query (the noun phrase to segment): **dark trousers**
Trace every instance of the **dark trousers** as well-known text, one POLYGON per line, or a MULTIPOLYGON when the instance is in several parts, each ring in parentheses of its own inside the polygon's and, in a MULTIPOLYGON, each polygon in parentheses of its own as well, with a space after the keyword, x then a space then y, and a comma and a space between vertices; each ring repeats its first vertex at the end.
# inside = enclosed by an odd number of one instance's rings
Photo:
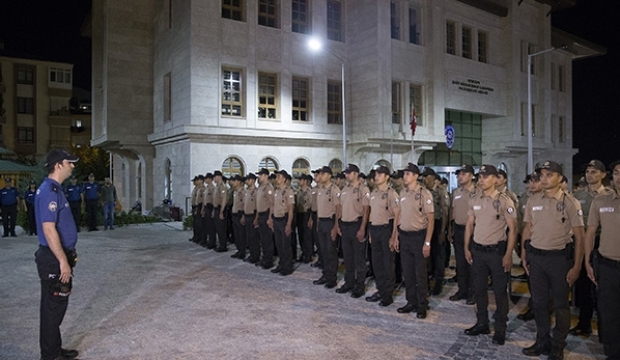
POLYGON ((219 244, 218 248, 221 250, 227 249, 228 236, 226 227, 227 223, 226 217, 223 219, 221 219, 221 207, 215 207, 213 210, 213 217, 215 225, 215 229, 217 233, 219 244))
POLYGON ((298 219, 297 217, 299 240, 300 247, 302 254, 302 259, 309 262, 312 258, 313 250, 313 237, 312 233, 313 231, 312 227, 308 227, 308 222, 312 214, 307 212, 305 213, 298 213, 298 219))
POLYGON ((545 252, 541 254, 529 245, 526 254, 530 268, 530 288, 537 330, 536 341, 539 345, 547 346, 550 342, 554 348, 564 349, 570 325, 570 312, 568 296, 570 289, 565 277, 573 262, 566 258, 566 251, 545 252), (550 297, 552 297, 555 308, 556 325, 551 336, 549 303, 550 297))
POLYGON ((17 204, 13 204, 15 205, 3 206, 1 207, 2 215, 2 220, 4 231, 4 236, 15 235, 15 230, 17 214, 17 204))
POLYGON ((464 238, 465 226, 453 223, 453 240, 456 263, 458 287, 458 294, 462 296, 469 296, 472 289, 471 265, 466 261, 464 253, 464 238))
POLYGON ((316 251, 318 258, 318 263, 322 263, 323 259, 323 255, 320 248, 320 244, 318 238, 318 217, 316 212, 312 212, 313 225, 311 230, 313 242, 313 246, 316 246, 316 251))
POLYGON ((273 218, 273 222, 275 242, 277 249, 278 249, 279 259, 278 267, 280 268, 282 272, 293 272, 293 257, 292 252, 291 241, 292 233, 288 235, 286 234, 285 230, 288 219, 288 215, 280 218, 273 218))
MULTIPOLYGON (((205 211, 205 230, 207 238, 207 248, 215 248, 216 246, 217 231, 216 230, 215 221, 213 217, 213 204, 207 204, 205 211)), ((219 213, 218 216, 219 218, 219 213)))
POLYGON ((198 206, 193 206, 192 212, 193 218, 193 236, 192 241, 196 242, 196 243, 200 244, 203 236, 203 225, 204 221, 202 215, 201 217, 202 204, 196 205, 198 206))
POLYGON ((85 201, 86 205, 87 219, 87 225, 89 230, 91 230, 96 229, 97 225, 97 214, 98 200, 96 199, 91 199, 93 200, 86 199, 85 201))
MULTIPOLYGON (((206 246, 208 241, 207 238, 207 214, 204 215, 206 216, 202 216, 201 211, 199 210, 195 218, 195 221, 197 221, 197 226, 198 226, 196 235, 197 237, 194 241, 199 244, 201 245, 205 245, 206 246)), ((202 206, 199 206, 199 208, 202 209, 202 206)))
POLYGON ((357 289, 364 289, 365 285, 366 271, 367 273, 365 255, 367 243, 365 238, 361 243, 357 238, 357 232, 359 231, 361 224, 361 217, 357 221, 349 222, 340 222, 340 229, 342 234, 341 239, 342 248, 345 267, 345 284, 353 286, 357 289))
POLYGON ((369 231, 371 237, 372 259, 372 263, 376 286, 381 296, 383 301, 389 301, 393 299, 393 294, 395 283, 395 275, 394 254, 389 248, 389 240, 392 234, 393 228, 393 223, 391 220, 389 224, 375 226, 370 224, 369 231))
POLYGON ((332 240, 331 233, 336 222, 333 216, 330 218, 318 218, 317 234, 318 236, 319 249, 322 255, 322 259, 323 269, 322 273, 324 278, 326 279, 328 283, 336 283, 337 277, 338 258, 337 255, 337 241, 332 240))
POLYGON ((585 266, 582 266, 579 277, 575 283, 575 288, 576 304, 579 309, 579 321, 577 325, 580 329, 590 329, 595 305, 593 293, 594 291, 594 285, 591 280, 587 276, 587 272, 585 266))
POLYGON ((26 204, 27 209, 28 225, 28 231, 29 235, 37 235, 36 225, 35 218, 34 204, 30 204, 26 204))
POLYGON ((243 257, 245 257, 247 245, 245 230, 245 226, 241 224, 241 220, 244 215, 240 212, 232 215, 233 232, 235 241, 235 245, 239 254, 243 257))
POLYGON ((81 202, 82 201, 79 200, 75 201, 70 201, 69 203, 72 215, 78 232, 80 231, 81 223, 81 202))
POLYGON ((260 242, 262 249, 263 256, 261 261, 263 266, 269 267, 273 265, 274 247, 273 232, 267 224, 268 217, 269 215, 269 211, 258 214, 258 230, 259 234, 260 242))
POLYGON ((257 228, 254 226, 254 222, 255 214, 253 213, 251 214, 245 214, 245 231, 246 241, 248 245, 250 259, 256 261, 260 260, 260 240, 257 228))
POLYGON ((35 260, 40 279, 41 285, 40 322, 40 339, 41 359, 46 360, 55 359, 61 355, 61 348, 62 342, 61 338, 60 327, 66 312, 68 304, 68 296, 64 296, 54 295, 53 286, 60 275, 60 270, 58 261, 50 249, 46 247, 40 247, 35 254, 35 260))
POLYGON ((427 261, 423 254, 423 247, 427 229, 419 231, 405 231, 399 230, 399 243, 403 273, 405 279, 406 293, 406 299, 408 304, 416 304, 418 309, 425 309, 428 305, 428 301, 426 295, 428 291, 427 266, 427 261))
POLYGON ((295 215, 294 223, 296 234, 296 238, 294 233, 292 236, 293 259, 297 259, 297 249, 298 245, 303 257, 303 245, 307 236, 306 232, 307 224, 307 220, 305 225, 303 220, 306 219, 306 213, 298 212, 295 215))
POLYGON ((434 276, 435 282, 435 286, 442 285, 444 279, 445 273, 445 243, 439 243, 439 235, 442 230, 440 229, 442 221, 441 219, 435 220, 433 235, 431 242, 431 257, 432 261, 431 268, 431 272, 434 276))
POLYGON ((620 263, 601 258, 597 267, 598 271, 598 285, 597 289, 598 309, 600 317, 599 320, 599 333, 604 346, 604 352, 608 359, 616 360, 620 359, 620 342, 617 340, 620 339, 620 312, 617 311, 620 306, 620 263))
POLYGON ((475 293, 477 312, 477 323, 488 326, 489 322, 488 313, 488 279, 490 275, 493 285, 493 290, 496 302, 496 310, 493 317, 495 321, 495 332, 505 332, 507 326, 509 305, 508 302, 508 281, 510 274, 504 270, 502 263, 502 259, 505 253, 506 247, 506 242, 501 242, 494 248, 484 247, 474 244, 472 247, 472 275, 474 283, 473 289, 475 293))

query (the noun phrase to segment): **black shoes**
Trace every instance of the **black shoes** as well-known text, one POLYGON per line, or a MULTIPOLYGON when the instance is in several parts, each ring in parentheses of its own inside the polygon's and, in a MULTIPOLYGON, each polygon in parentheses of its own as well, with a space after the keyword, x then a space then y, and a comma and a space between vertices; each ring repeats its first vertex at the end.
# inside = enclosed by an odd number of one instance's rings
POLYGON ((243 259, 245 263, 246 262, 247 262, 251 264, 255 264, 259 262, 259 259, 255 259, 251 257, 250 257, 243 259))
POLYGON ((243 259, 245 258, 245 254, 241 254, 240 252, 236 252, 235 254, 231 255, 231 258, 243 259))
POLYGON ((313 284, 318 285, 323 285, 327 283, 327 279, 323 278, 325 277, 320 277, 320 278, 314 281, 313 280, 313 284))
POLYGON ((574 336, 578 336, 589 337, 592 333, 592 327, 586 328, 578 325, 573 328, 569 330, 569 334, 573 335, 574 336))
POLYGON ((331 289, 335 287, 336 287, 337 283, 335 281, 333 282, 326 281, 325 285, 324 285, 326 289, 331 289))
MULTIPOLYGON (((527 356, 535 356, 546 355, 550 355, 551 351, 551 346, 550 344, 546 345, 542 345, 538 343, 534 343, 532 346, 525 348, 522 349, 522 353, 527 356)), ((563 352, 562 355, 563 357, 563 352)))
POLYGON ((505 343, 505 332, 497 331, 496 331, 492 339, 492 343, 498 345, 504 345, 505 343))
POLYGON ((427 309, 420 309, 417 313, 416 317, 419 319, 425 319, 427 316, 427 309))
POLYGON ((388 299, 385 299, 380 301, 379 304, 381 307, 386 307, 390 305, 394 302, 392 298, 388 299))
POLYGON ((452 301, 458 301, 463 300, 468 298, 468 296, 467 295, 459 294, 457 291, 457 293, 449 297, 449 300, 452 301))
POLYGON ((517 318, 526 322, 534 319, 534 313, 532 309, 528 309, 527 311, 518 315, 517 318))
POLYGON ((292 274, 294 272, 291 270, 284 270, 279 273, 282 276, 287 276, 292 274))
POLYGON ((359 298, 365 295, 365 289, 363 288, 357 288, 352 291, 351 296, 353 298, 359 298))
POLYGON ((364 299, 368 302, 377 302, 381 300, 381 295, 377 292, 372 295, 373 296, 367 297, 364 299))
POLYGON ((271 273, 280 273, 282 270, 283 269, 279 266, 277 267, 276 268, 271 270, 271 273))
POLYGON ((265 263, 261 263, 263 264, 258 265, 262 268, 266 270, 270 269, 274 266, 272 262, 271 264, 265 263))
POLYGON ((564 358, 564 353, 563 349, 553 348, 548 357, 548 360, 563 360, 564 358))
POLYGON ((474 296, 473 295, 469 295, 467 298, 466 303, 468 305, 472 305, 476 304, 476 300, 474 296))
POLYGON ((342 294, 350 292, 352 289, 353 291, 353 286, 346 283, 344 285, 337 289, 336 288, 336 293, 342 294))
POLYGON ((490 330, 488 326, 488 325, 479 324, 477 323, 472 327, 465 330, 464 332, 466 335, 475 336, 482 334, 490 334, 490 330))
POLYGON ((322 269, 323 267, 322 263, 319 261, 314 262, 316 263, 311 264, 311 267, 322 269))
POLYGON ((219 253, 223 252, 227 252, 228 250, 229 249, 225 247, 223 248, 219 247, 216 249, 214 250, 219 253))
POLYGON ((397 312, 402 314, 407 313, 416 312, 417 310, 417 306, 416 304, 408 303, 406 305, 397 309, 397 312))
POLYGON ((438 281, 433 288, 432 292, 432 296, 433 295, 437 296, 441 294, 442 290, 442 286, 441 282, 438 281))

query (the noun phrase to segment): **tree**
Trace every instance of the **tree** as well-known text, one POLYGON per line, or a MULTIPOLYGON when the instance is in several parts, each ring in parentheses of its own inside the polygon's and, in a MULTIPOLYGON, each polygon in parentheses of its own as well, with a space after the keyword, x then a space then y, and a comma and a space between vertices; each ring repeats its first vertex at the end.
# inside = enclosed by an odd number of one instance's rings
POLYGON ((93 173, 95 177, 99 181, 109 176, 110 163, 109 162, 109 154, 100 148, 85 146, 80 147, 72 146, 72 154, 80 158, 75 167, 73 173, 79 181, 86 181, 89 174, 93 173))

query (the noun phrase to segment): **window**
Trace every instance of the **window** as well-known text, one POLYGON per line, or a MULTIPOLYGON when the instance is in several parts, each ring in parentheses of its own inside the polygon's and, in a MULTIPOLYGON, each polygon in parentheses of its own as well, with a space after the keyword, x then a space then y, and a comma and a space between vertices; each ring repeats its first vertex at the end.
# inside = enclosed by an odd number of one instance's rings
POLYGON ((258 117, 265 119, 277 119, 277 99, 278 95, 277 90, 277 75, 264 73, 259 73, 259 86, 258 117))
POLYGON ((451 110, 445 110, 445 125, 449 124, 453 126, 456 135, 453 147, 450 149, 443 143, 437 145, 434 150, 423 152, 418 160, 418 164, 426 166, 432 165, 453 166, 461 166, 458 164, 470 164, 474 166, 478 166, 482 164, 482 152, 481 148, 482 130, 482 115, 451 110))
POLYGON ((25 84, 32 85, 33 83, 33 74, 34 72, 32 67, 18 67, 17 70, 17 83, 20 84, 25 84))
POLYGON ((308 95, 309 97, 308 79, 306 78, 293 77, 292 84, 292 120, 297 121, 308 121, 308 110, 309 106, 308 95))
MULTIPOLYGON (((521 71, 526 73, 527 69, 528 55, 536 52, 535 46, 533 44, 522 41, 521 48, 522 53, 521 60, 521 71)), ((536 58, 532 58, 531 66, 530 71, 531 74, 534 75, 536 74, 535 67, 536 62, 536 58)))
POLYGON ((399 17, 398 4, 396 4, 393 0, 390 4, 390 9, 391 31, 391 38, 399 40, 400 38, 400 24, 399 17))
POLYGON ((391 103, 392 115, 392 124, 401 124, 401 112, 400 89, 400 83, 396 82, 392 82, 392 93, 391 97, 392 97, 391 103))
POLYGON ((559 116, 558 121, 558 143, 564 143, 565 135, 565 116, 559 116))
POLYGON ((243 116, 242 79, 242 74, 241 70, 223 68, 222 73, 223 80, 222 85, 222 102, 221 115, 226 116, 232 116, 239 117, 243 116))
POLYGON ((271 172, 279 170, 279 168, 278 164, 275 159, 268 157, 264 157, 259 164, 259 169, 265 168, 266 169, 271 173, 271 172))
POLYGON ((171 199, 171 188, 172 190, 171 177, 172 172, 171 165, 171 161, 168 159, 165 160, 164 182, 164 198, 167 199, 171 199))
POLYGON ((235 157, 229 157, 223 162, 221 171, 223 175, 229 178, 236 175, 244 176, 244 169, 241 160, 235 157))
POLYGON ((18 143, 27 144, 34 144, 34 128, 32 127, 19 127, 17 128, 18 132, 18 143))
POLYGON ((17 109, 17 113, 22 114, 33 114, 34 103, 34 99, 30 98, 18 97, 17 100, 18 104, 17 109))
POLYGON ((242 15, 243 13, 243 0, 222 0, 222 18, 240 21, 244 20, 243 19, 242 15))
POLYGON ((417 125, 419 126, 423 125, 423 110, 422 103, 423 105, 422 98, 422 86, 418 85, 414 85, 410 85, 409 103, 411 111, 411 117, 415 116, 417 125))
POLYGON ((334 81, 328 81, 328 118, 327 120, 328 124, 342 124, 342 102, 341 83, 334 81))
POLYGON ((171 100, 172 102, 171 95, 171 74, 169 73, 164 76, 163 87, 163 98, 164 106, 163 113, 164 121, 171 121, 171 100))
POLYGON ((565 67, 561 65, 559 66, 558 67, 558 90, 561 92, 567 91, 566 90, 565 84, 566 86, 565 79, 565 67))
POLYGON ((339 1, 333 1, 327 0, 327 35, 328 39, 336 41, 342 41, 342 22, 341 5, 339 1))
POLYGON ((298 33, 309 34, 311 29, 311 19, 309 9, 308 0, 292 0, 292 31, 298 33))
POLYGON ((553 62, 551 62, 551 88, 552 90, 556 90, 557 74, 557 64, 553 62))
POLYGON ((329 166, 334 174, 339 173, 343 171, 343 162, 337 159, 332 159, 334 160, 330 161, 329 166))
POLYGON ((278 28, 278 0, 259 0, 258 19, 258 24, 274 28, 278 28))
POLYGON ((419 10, 416 8, 409 8, 409 42, 413 44, 420 44, 420 21, 418 18, 419 10))
POLYGON ((462 55, 463 57, 468 59, 472 59, 472 29, 468 27, 462 27, 462 33, 461 31, 462 39, 462 55))
POLYGON ((292 169, 292 174, 290 174, 294 177, 297 177, 303 174, 309 174, 310 172, 310 165, 308 161, 304 159, 300 158, 297 158, 293 164, 292 169))
POLYGON ((50 68, 49 71, 49 80, 51 83, 66 84, 71 84, 72 80, 72 70, 70 69, 54 68, 50 68))
POLYGON ((488 37, 487 33, 482 31, 478 31, 478 61, 484 63, 488 63, 488 37))
POLYGON ((455 55, 456 53, 456 34, 455 23, 453 22, 448 21, 446 24, 446 52, 449 54, 455 55))

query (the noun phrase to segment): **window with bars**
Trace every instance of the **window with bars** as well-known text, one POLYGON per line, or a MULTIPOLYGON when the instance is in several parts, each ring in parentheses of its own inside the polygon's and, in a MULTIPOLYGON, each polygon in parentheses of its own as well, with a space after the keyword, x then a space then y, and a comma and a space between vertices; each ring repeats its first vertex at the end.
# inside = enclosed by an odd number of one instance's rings
POLYGON ((454 22, 450 21, 446 22, 446 52, 449 54, 455 55, 456 53, 456 26, 454 22))
POLYGON ((31 85, 33 84, 34 70, 32 67, 21 67, 21 66, 17 68, 17 83, 20 84, 24 84, 31 85))
POLYGON ((400 83, 396 82, 392 82, 391 106, 392 114, 392 124, 401 124, 401 109, 400 92, 401 94, 400 87, 400 83))
POLYGON ((242 71, 238 69, 224 68, 222 70, 222 100, 221 115, 226 116, 240 117, 243 116, 243 112, 242 79, 242 71))
POLYGON ((34 112, 34 98, 18 97, 17 100, 17 113, 20 114, 33 114, 34 112))
POLYGON ((305 122, 309 121, 308 115, 309 105, 309 80, 306 78, 297 77, 293 77, 292 84, 292 120, 297 121, 301 121, 305 122))
POLYGON ((270 157, 264 157, 259 164, 259 169, 265 168, 266 169, 271 173, 271 172, 279 170, 278 164, 276 160, 270 157))
POLYGON ((420 85, 411 84, 410 87, 409 100, 409 104, 411 112, 411 117, 415 116, 417 125, 419 126, 423 125, 423 101, 422 86, 420 85))
POLYGON ((229 178, 236 175, 244 176, 244 171, 243 164, 241 160, 235 157, 229 157, 223 162, 221 171, 223 175, 229 178))
POLYGON ((343 41, 342 32, 342 21, 341 4, 339 1, 327 0, 327 35, 328 39, 336 41, 343 41))
POLYGON ((399 17, 398 4, 393 1, 390 4, 390 9, 391 31, 391 38, 394 39, 399 40, 400 38, 400 21, 399 17))
POLYGON ((230 19, 232 20, 243 21, 243 0, 222 0, 222 18, 230 19))
POLYGON ((277 74, 259 73, 258 76, 259 80, 258 107, 258 117, 265 119, 277 119, 277 102, 278 98, 277 85, 277 74))
POLYGON ((258 24, 261 25, 274 28, 278 28, 278 0, 259 0, 258 17, 258 24))
POLYGON ((306 34, 310 34, 311 28, 311 18, 308 0, 292 0, 292 31, 298 33, 306 34))
POLYGON ((308 161, 305 159, 299 158, 294 161, 292 168, 292 174, 290 174, 294 177, 297 177, 303 174, 310 174, 310 165, 308 161))
POLYGON ((330 161, 329 166, 334 174, 339 173, 343 171, 343 163, 341 160, 337 159, 334 159, 330 161))
POLYGON ((342 90, 341 83, 336 81, 328 81, 327 89, 328 97, 328 118, 327 120, 328 124, 342 124, 342 90))
POLYGON ((34 127, 19 127, 17 128, 18 136, 18 143, 27 144, 33 144, 34 142, 34 127))
POLYGON ((462 48, 462 57, 469 59, 472 59, 472 29, 468 27, 462 27, 461 36, 462 44, 461 42, 462 48))
POLYGON ((488 35, 486 32, 482 31, 478 31, 478 61, 484 63, 488 63, 488 35))

